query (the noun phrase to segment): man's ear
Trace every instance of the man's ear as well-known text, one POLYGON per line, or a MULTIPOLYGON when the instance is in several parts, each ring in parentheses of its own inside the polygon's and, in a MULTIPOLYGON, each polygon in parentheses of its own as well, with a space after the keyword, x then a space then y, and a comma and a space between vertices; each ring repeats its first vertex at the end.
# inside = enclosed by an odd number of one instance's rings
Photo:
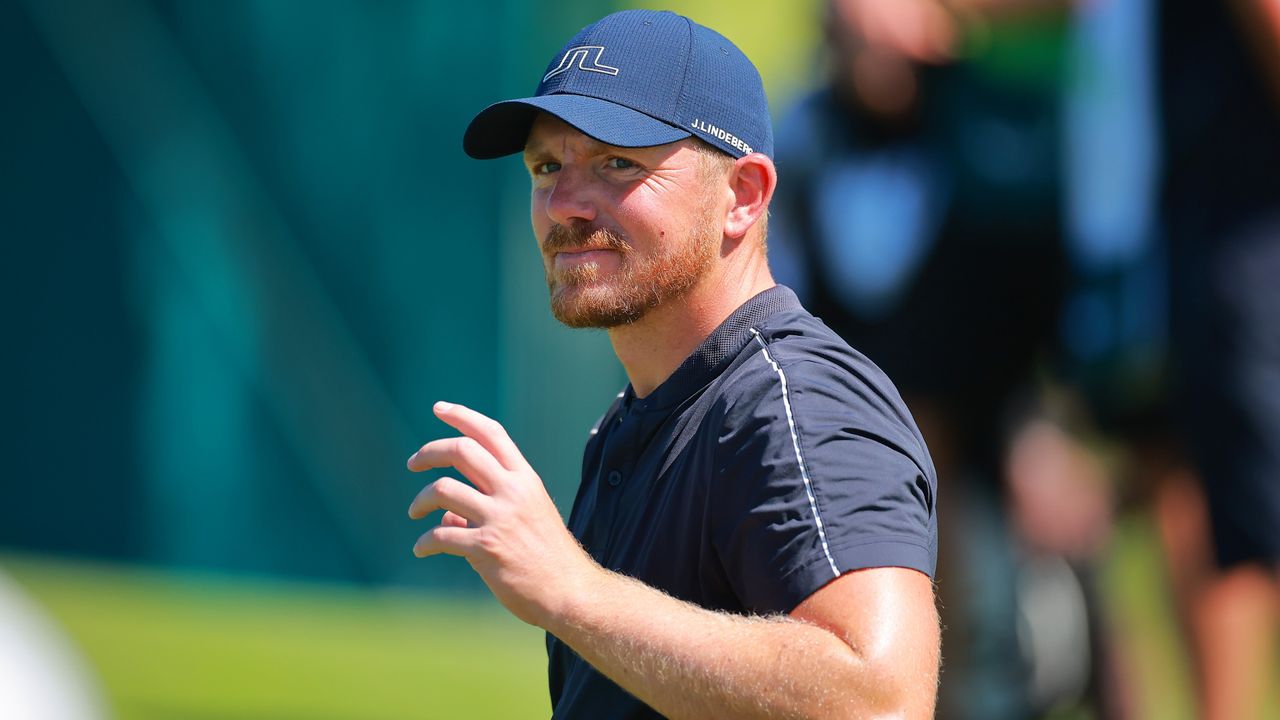
POLYGON ((729 185, 734 197, 734 202, 726 217, 724 228, 725 235, 736 239, 744 236, 766 213, 777 182, 776 170, 771 158, 761 153, 752 153, 736 160, 729 177, 729 185))

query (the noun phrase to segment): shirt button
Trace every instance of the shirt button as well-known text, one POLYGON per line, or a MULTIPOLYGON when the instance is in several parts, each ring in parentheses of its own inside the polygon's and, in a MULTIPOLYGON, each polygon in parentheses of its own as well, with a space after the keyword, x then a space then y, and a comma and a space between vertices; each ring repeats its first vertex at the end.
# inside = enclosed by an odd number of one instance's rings
POLYGON ((610 486, 616 487, 620 484, 622 480, 622 476, 620 472, 616 470, 612 470, 609 474, 607 479, 610 486))

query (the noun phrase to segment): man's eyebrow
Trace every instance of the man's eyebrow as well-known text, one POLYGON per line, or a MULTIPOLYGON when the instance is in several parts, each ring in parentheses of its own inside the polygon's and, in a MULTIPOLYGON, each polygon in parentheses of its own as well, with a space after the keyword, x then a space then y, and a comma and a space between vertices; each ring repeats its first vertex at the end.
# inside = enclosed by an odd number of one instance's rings
POLYGON ((526 167, 530 167, 554 160, 552 153, 543 146, 539 144, 526 145, 522 157, 526 167))
MULTIPOLYGON (((644 148, 633 148, 611 145, 586 135, 580 140, 587 144, 587 153, 597 155, 602 154, 635 152, 644 148)), ((541 157, 552 157, 553 153, 545 147, 541 140, 529 139, 523 151, 526 158, 541 157)))
POLYGON ((527 140, 522 152, 526 155, 536 154, 544 151, 543 145, 541 141, 530 138, 527 140))

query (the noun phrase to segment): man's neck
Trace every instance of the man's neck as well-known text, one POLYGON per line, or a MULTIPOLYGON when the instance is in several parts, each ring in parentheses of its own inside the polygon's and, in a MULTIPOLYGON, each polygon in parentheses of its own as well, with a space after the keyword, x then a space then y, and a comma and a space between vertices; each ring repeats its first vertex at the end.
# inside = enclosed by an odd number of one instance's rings
POLYGON ((686 294, 652 309, 637 322, 612 328, 608 331, 615 353, 624 367, 636 396, 643 399, 661 385, 700 344, 730 315, 751 298, 776 284, 762 258, 749 272, 711 273, 686 294))

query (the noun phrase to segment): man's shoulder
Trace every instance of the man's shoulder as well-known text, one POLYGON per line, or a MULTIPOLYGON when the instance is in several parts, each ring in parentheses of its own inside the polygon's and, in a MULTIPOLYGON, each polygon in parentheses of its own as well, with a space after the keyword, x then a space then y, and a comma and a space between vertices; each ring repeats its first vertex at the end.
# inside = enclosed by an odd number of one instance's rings
POLYGON ((751 329, 751 342, 742 352, 752 354, 731 371, 719 385, 715 417, 723 439, 736 438, 742 442, 759 433, 794 432, 814 440, 853 432, 879 438, 903 452, 931 476, 931 462, 918 428, 894 384, 882 370, 814 316, 801 310, 777 314, 751 329))
POLYGON ((872 361, 852 347, 820 320, 802 309, 778 313, 750 329, 751 337, 743 352, 752 356, 737 365, 721 384, 721 393, 729 401, 766 401, 769 393, 761 391, 775 385, 780 392, 785 384, 790 391, 814 384, 825 385, 854 394, 869 392, 888 395, 901 402, 891 381, 872 361))
POLYGON ((705 429, 703 445, 715 454, 709 497, 716 498, 713 519, 727 564, 737 568, 753 609, 790 608, 844 570, 891 566, 910 567, 931 575, 936 563, 936 473, 922 436, 895 387, 876 365, 807 312, 791 309, 768 316, 750 328, 750 341, 717 390, 717 404, 705 429), (811 518, 810 522, 784 523, 782 518, 811 518), (786 578, 784 592, 778 593, 778 578, 786 578), (800 550, 794 553, 782 547, 788 542, 800 550), (772 568, 761 576, 759 568, 772 568))

